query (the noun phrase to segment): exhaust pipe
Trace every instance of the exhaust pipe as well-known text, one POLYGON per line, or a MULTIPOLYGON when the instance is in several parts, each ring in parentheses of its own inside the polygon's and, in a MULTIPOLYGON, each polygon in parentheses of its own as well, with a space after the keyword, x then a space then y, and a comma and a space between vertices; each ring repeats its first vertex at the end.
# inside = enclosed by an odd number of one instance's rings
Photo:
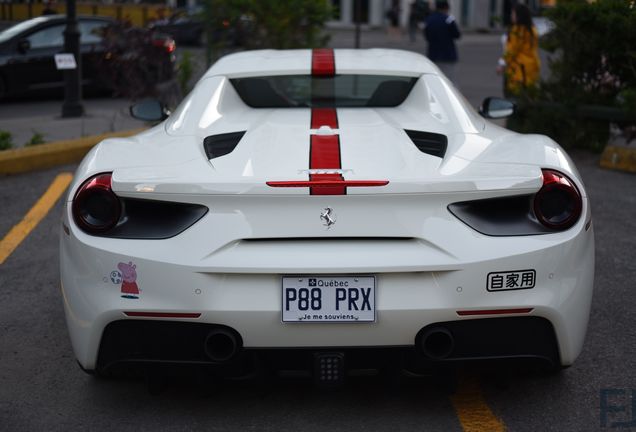
POLYGON ((204 349, 207 356, 216 363, 224 363, 229 361, 237 354, 239 347, 239 343, 235 334, 228 330, 219 328, 211 331, 207 336, 204 343, 204 349))
POLYGON ((435 327, 428 330, 422 335, 420 343, 424 354, 428 357, 435 360, 441 360, 446 358, 453 352, 455 345, 454 338, 450 331, 442 327, 435 327))

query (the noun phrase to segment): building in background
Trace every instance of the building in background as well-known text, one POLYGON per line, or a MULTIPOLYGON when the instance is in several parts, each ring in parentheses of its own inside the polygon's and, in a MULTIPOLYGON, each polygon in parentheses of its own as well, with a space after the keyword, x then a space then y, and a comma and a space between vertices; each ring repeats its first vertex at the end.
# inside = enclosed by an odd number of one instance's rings
MULTIPOLYGON (((483 29, 500 28, 509 24, 509 14, 513 5, 521 1, 529 6, 532 11, 539 12, 542 7, 548 7, 555 4, 555 0, 449 0, 451 12, 457 19, 461 27, 471 29, 483 29)), ((389 24, 385 14, 391 4, 391 0, 360 0, 361 22, 365 27, 379 28, 389 24)), ((349 27, 355 24, 355 0, 330 0, 335 10, 334 20, 329 24, 333 27, 349 27)), ((401 0, 400 26, 404 28, 408 27, 408 16, 412 0, 401 0)), ((435 0, 429 0, 430 8, 434 8, 435 0)))
MULTIPOLYGON (((176 8, 185 8, 194 10, 206 0, 96 0, 90 1, 78 0, 78 14, 111 16, 118 19, 128 19, 137 25, 144 25, 176 8)), ((503 28, 509 24, 509 13, 515 3, 522 2, 528 5, 535 13, 546 7, 554 6, 556 0, 448 0, 451 8, 451 12, 456 18, 461 28, 474 30, 503 28)), ((41 15, 45 0, 0 0, 0 21, 18 21, 41 15)), ((361 22, 364 28, 381 28, 388 25, 386 14, 393 0, 360 0, 360 8, 361 22)), ((331 2, 334 7, 334 19, 328 24, 332 27, 349 28, 355 25, 355 0, 323 0, 331 2)), ((400 27, 407 29, 410 5, 414 0, 400 0, 400 27)), ((57 0, 57 12, 64 13, 66 0, 57 0)), ((428 2, 432 11, 436 0, 418 0, 428 2)))

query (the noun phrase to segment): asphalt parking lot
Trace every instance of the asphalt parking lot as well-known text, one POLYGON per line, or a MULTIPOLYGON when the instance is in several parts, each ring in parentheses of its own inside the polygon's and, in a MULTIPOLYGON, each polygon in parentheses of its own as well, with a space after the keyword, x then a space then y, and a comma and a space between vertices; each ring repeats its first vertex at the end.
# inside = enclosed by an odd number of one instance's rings
MULTIPOLYGON (((544 375, 524 368, 493 365, 462 367, 446 375, 395 382, 381 377, 359 379, 331 392, 312 387, 311 382, 281 380, 215 385, 201 380, 170 380, 159 395, 151 395, 141 379, 99 380, 84 374, 75 363, 66 330, 59 286, 57 248, 63 200, 58 201, 0 266, 0 431, 46 430, 296 430, 487 431, 494 430, 529 431, 548 430, 561 431, 636 430, 636 412, 632 405, 636 390, 636 308, 634 251, 636 244, 636 176, 597 168, 597 156, 576 151, 573 155, 585 181, 592 200, 597 253, 595 291, 587 340, 582 354, 574 366, 556 375, 544 375)), ((76 166, 64 166, 55 169, 0 179, 0 233, 3 238, 18 224, 60 173, 72 172, 76 166)))
MULTIPOLYGON (((316 389, 310 381, 276 380, 217 384, 197 378, 168 380, 160 393, 152 395, 143 379, 98 380, 83 373, 75 363, 66 328, 59 285, 57 246, 63 201, 56 196, 64 190, 65 173, 74 173, 74 165, 9 177, 0 177, 0 392, 0 431, 63 430, 98 430, 327 431, 623 431, 636 431, 636 362, 636 177, 632 174, 604 170, 598 167, 598 156, 583 152, 572 153, 591 197, 596 244, 595 291, 587 338, 583 352, 573 367, 555 375, 545 375, 523 367, 494 364, 464 366, 433 376, 400 380, 383 376, 359 378, 333 390, 316 389), (9 250, 6 239, 15 240, 9 250)), ((474 106, 485 96, 501 94, 500 84, 493 71, 500 47, 493 35, 467 37, 460 47, 464 71, 459 78, 459 87, 474 106)), ((351 40, 339 36, 333 46, 350 46, 351 40)), ((30 110, 29 103, 16 102, 12 109, 30 110)), ((374 45, 375 41, 363 38, 363 44, 374 45)), ((421 42, 411 48, 422 50, 421 42)))

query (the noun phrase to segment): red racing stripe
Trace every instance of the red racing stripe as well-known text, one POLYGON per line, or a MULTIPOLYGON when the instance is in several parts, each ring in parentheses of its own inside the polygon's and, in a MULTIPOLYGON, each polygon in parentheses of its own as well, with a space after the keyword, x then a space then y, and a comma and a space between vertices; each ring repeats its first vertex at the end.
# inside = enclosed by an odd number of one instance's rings
MULTIPOLYGON (((310 139, 310 170, 318 169, 335 170, 341 169, 340 148, 339 135, 312 135, 310 139)), ((313 49, 312 54, 312 75, 326 77, 335 75, 335 64, 334 53, 332 49, 313 49)), ((337 112, 335 108, 313 108, 311 116, 311 129, 318 129, 322 126, 327 126, 333 129, 338 129, 337 112)), ((346 195, 346 186, 310 186, 310 195, 346 195)), ((341 174, 309 174, 309 181, 340 181, 345 180, 341 174)))
POLYGON ((327 48, 317 49, 312 50, 312 75, 317 76, 335 76, 335 66, 334 53, 333 49, 327 48))
MULTIPOLYGON (((310 169, 314 170, 316 169, 337 170, 341 169, 340 148, 339 135, 312 135, 310 143, 310 169)), ((310 188, 310 195, 342 195, 346 194, 346 187, 342 186, 333 186, 315 187, 310 188)), ((334 180, 345 180, 341 174, 333 174, 310 174, 309 181, 334 180)))
MULTIPOLYGON (((348 187, 365 187, 384 186, 388 184, 389 180, 345 180, 342 174, 340 143, 340 136, 333 131, 330 135, 327 130, 325 135, 315 133, 310 136, 309 180, 275 181, 267 181, 266 184, 271 187, 309 187, 310 195, 346 195, 348 187)), ((313 49, 312 54, 312 76, 319 77, 335 77, 335 61, 333 49, 313 49)), ((312 108, 311 112, 310 129, 317 131, 320 127, 325 126, 331 129, 339 129, 336 108, 312 108)), ((324 104, 324 99, 317 102, 324 104)))
POLYGON ((333 129, 338 129, 338 122, 336 110, 332 108, 313 108, 311 114, 311 129, 318 129, 322 126, 327 126, 333 129))

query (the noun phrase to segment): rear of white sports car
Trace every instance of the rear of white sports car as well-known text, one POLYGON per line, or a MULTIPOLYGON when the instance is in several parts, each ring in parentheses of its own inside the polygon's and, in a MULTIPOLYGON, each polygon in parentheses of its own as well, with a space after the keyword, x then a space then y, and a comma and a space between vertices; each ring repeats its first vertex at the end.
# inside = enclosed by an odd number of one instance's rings
POLYGON ((119 365, 159 363, 201 365, 225 375, 245 375, 263 363, 278 369, 306 370, 323 382, 338 381, 349 371, 395 365, 414 370, 431 363, 490 358, 536 358, 556 367, 571 365, 582 349, 589 313, 594 273, 594 239, 588 198, 576 169, 561 148, 546 137, 519 135, 490 124, 475 114, 439 72, 423 57, 395 50, 256 51, 227 57, 216 64, 168 120, 135 138, 106 140, 84 158, 68 197, 60 244, 62 291, 74 353, 83 369, 105 372, 119 365))

